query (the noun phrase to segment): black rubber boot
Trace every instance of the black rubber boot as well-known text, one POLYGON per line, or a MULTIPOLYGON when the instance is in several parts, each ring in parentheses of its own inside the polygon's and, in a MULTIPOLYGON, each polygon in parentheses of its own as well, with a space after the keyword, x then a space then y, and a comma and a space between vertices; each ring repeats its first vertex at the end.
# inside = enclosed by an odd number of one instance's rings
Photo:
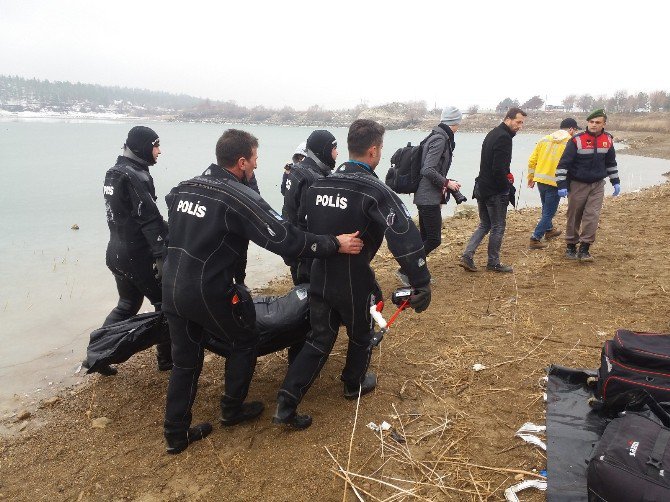
POLYGON ((222 409, 222 414, 220 421, 223 426, 233 426, 246 421, 249 421, 258 417, 264 411, 264 404, 259 401, 250 401, 252 402, 243 403, 239 408, 233 409, 222 409))
POLYGON ((345 382, 344 387, 344 398, 351 400, 359 398, 359 389, 361 397, 362 396, 373 391, 376 387, 377 379, 375 373, 367 373, 364 378, 360 385, 350 385, 345 382))
POLYGON ((114 368, 109 365, 96 365, 92 371, 86 358, 82 363, 82 368, 87 370, 87 373, 98 373, 104 376, 113 376, 117 374, 118 370, 114 368))
POLYGON ((580 243, 579 252, 578 250, 577 257, 578 259, 583 262, 590 262, 594 261, 593 257, 591 256, 589 252, 590 244, 586 243, 580 243))
POLYGON ((169 340, 166 342, 162 342, 157 345, 157 354, 156 352, 158 371, 168 371, 172 369, 173 365, 171 350, 171 344, 169 340))
POLYGON ((272 422, 275 424, 285 425, 298 430, 307 429, 312 423, 312 417, 308 415, 298 415, 296 410, 297 406, 290 403, 281 397, 279 397, 278 400, 277 409, 273 417, 272 422))
POLYGON ((205 422, 196 425, 188 429, 188 431, 179 433, 164 433, 167 445, 166 451, 170 454, 178 454, 185 450, 188 446, 190 444, 205 438, 212 432, 212 427, 210 423, 205 422))

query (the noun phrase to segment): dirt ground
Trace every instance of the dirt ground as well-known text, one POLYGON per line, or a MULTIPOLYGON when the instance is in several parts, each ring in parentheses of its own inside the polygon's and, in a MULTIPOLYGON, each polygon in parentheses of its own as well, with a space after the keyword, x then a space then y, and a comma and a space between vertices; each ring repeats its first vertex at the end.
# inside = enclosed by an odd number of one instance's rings
MULTIPOLYGON (((602 343, 620 327, 650 331, 670 331, 670 204, 670 184, 606 200, 591 265, 565 261, 560 237, 541 252, 527 249, 529 235, 539 216, 539 208, 510 212, 502 254, 503 262, 514 265, 515 274, 468 273, 456 265, 458 257, 478 220, 473 216, 445 220, 442 246, 429 257, 429 266, 434 278, 432 304, 425 313, 404 312, 373 356, 371 368, 379 376, 378 390, 356 402, 343 400, 340 379, 347 339, 342 333, 328 362, 300 408, 314 416, 313 426, 304 431, 288 431, 271 425, 276 393, 286 371, 284 353, 260 358, 249 396, 267 403, 260 420, 228 429, 217 426, 218 407, 222 384, 223 360, 208 354, 194 410, 194 420, 214 422, 214 433, 177 456, 166 455, 161 430, 167 374, 155 370, 152 350, 138 355, 120 367, 116 378, 88 377, 91 384, 65 391, 22 420, 17 416, 5 424, 13 432, 0 440, 0 500, 205 500, 322 501, 361 500, 503 500, 503 490, 519 480, 536 478, 547 462, 542 451, 513 436, 523 422, 545 423, 541 381, 549 364, 596 368, 602 343), (393 427, 381 437, 365 425, 384 421, 393 427), (474 364, 483 364, 486 369, 473 371, 474 364)), ((396 264, 386 250, 373 263, 385 294, 397 287, 393 274, 396 264)), ((544 493, 530 491, 519 494, 522 500, 544 500, 544 493)), ((556 217, 558 227, 565 227, 565 202, 556 217)), ((286 281, 270 285, 269 290, 281 293, 287 289, 286 281)), ((485 264, 484 245, 475 259, 485 264)))

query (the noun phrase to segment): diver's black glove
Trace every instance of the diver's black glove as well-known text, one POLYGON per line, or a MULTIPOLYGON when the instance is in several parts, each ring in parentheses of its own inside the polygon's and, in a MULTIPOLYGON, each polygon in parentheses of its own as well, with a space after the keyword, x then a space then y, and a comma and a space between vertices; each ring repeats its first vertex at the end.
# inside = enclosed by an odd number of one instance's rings
POLYGON ((410 297, 409 302, 410 306, 418 313, 422 312, 427 309, 431 301, 431 290, 430 285, 419 287, 414 287, 414 293, 410 297))

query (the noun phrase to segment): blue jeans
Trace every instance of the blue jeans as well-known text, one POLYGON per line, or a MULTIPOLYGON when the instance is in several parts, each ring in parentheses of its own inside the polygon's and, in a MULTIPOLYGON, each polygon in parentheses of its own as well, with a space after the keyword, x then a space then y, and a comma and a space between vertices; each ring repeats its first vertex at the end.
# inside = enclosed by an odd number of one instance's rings
POLYGON ((488 258, 487 265, 497 265, 501 262, 499 256, 506 225, 507 207, 509 203, 509 192, 488 197, 485 201, 477 200, 479 213, 480 223, 470 239, 463 254, 465 256, 472 259, 478 247, 485 236, 490 232, 488 247, 488 258))
POLYGON ((539 191, 542 205, 542 215, 532 235, 532 239, 539 240, 543 237, 545 233, 553 228, 553 224, 552 220, 556 213, 559 204, 560 198, 558 195, 558 188, 550 185, 538 182, 536 185, 539 191))

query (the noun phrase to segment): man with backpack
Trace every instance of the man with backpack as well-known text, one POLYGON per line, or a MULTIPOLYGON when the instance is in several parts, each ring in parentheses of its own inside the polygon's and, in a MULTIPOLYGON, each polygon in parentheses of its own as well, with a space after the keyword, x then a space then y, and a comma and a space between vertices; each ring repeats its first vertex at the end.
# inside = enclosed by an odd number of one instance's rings
MULTIPOLYGON (((446 178, 452 161, 455 146, 454 135, 458 128, 462 118, 462 114, 459 109, 453 106, 446 106, 442 112, 439 124, 433 128, 423 145, 419 185, 414 195, 414 203, 417 207, 419 218, 419 227, 426 255, 438 247, 441 243, 441 232, 442 224, 441 205, 447 202, 451 191, 458 191, 461 185, 457 182, 446 178)), ((397 276, 404 285, 409 285, 407 277, 402 271, 398 269, 397 276)))

